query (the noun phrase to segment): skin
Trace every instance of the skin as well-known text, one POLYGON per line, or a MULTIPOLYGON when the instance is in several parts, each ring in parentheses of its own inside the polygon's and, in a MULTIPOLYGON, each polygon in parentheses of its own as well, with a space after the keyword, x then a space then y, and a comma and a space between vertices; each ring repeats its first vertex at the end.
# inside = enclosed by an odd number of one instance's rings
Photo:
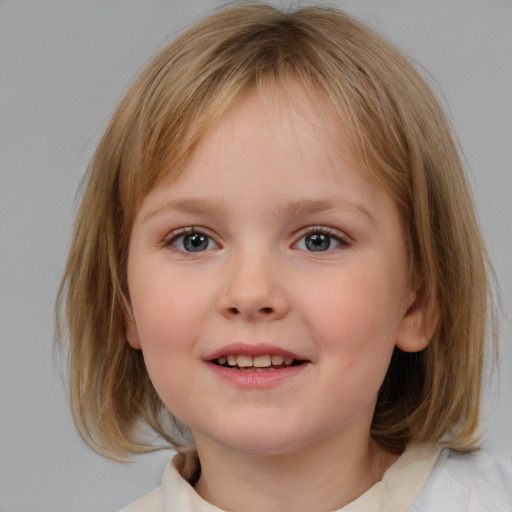
POLYGON ((203 471, 195 489, 206 500, 223 509, 243 511, 332 510, 351 502, 379 480, 396 458, 371 441, 369 432, 377 395, 395 345, 406 351, 422 350, 428 342, 416 291, 409 285, 407 253, 399 213, 390 196, 356 169, 355 160, 342 137, 336 150, 327 140, 330 120, 321 110, 321 100, 297 91, 293 103, 262 98, 252 89, 237 99, 198 148, 181 176, 157 185, 145 198, 134 220, 129 249, 128 280, 133 316, 126 319, 128 343, 142 351, 154 386, 167 407, 192 429, 203 471), (220 377, 205 359, 210 353, 235 342, 253 345, 264 343, 298 354, 307 361, 296 373, 272 386, 241 387, 220 377), (208 235, 205 251, 187 252, 183 237, 191 231, 208 235), (321 230, 331 243, 327 251, 311 251, 308 236, 321 230))

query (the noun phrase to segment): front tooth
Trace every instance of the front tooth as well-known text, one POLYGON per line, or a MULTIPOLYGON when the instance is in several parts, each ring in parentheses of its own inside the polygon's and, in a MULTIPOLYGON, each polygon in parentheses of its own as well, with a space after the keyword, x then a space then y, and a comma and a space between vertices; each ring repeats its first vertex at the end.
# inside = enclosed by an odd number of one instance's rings
POLYGON ((273 355, 271 359, 272 365, 278 366, 283 364, 284 360, 284 357, 280 355, 273 355))
POLYGON ((284 364, 288 366, 290 366, 292 364, 294 359, 290 357, 285 357, 284 360, 284 364))
POLYGON ((237 364, 237 356, 233 354, 231 354, 227 356, 227 361, 229 366, 236 366, 237 364))
POLYGON ((272 362, 272 359, 270 355, 261 355, 253 358, 253 366, 262 368, 271 366, 272 362))
POLYGON ((243 355, 238 355, 237 361, 240 368, 253 366, 253 359, 251 356, 243 355))

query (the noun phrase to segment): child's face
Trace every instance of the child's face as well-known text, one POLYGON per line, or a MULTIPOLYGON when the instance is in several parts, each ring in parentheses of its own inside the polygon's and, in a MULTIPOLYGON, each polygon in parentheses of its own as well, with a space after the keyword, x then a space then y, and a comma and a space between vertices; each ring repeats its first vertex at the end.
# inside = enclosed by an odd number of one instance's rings
POLYGON ((395 343, 405 350, 421 350, 427 341, 413 333, 417 322, 410 308, 416 296, 409 286, 407 253, 399 215, 390 195, 352 168, 348 154, 334 151, 321 130, 325 121, 305 95, 297 100, 298 110, 277 102, 262 107, 257 93, 249 91, 232 106, 211 134, 203 142, 178 180, 156 186, 146 197, 134 221, 129 250, 128 280, 135 321, 127 320, 127 337, 132 347, 141 348, 154 386, 168 408, 191 428, 198 444, 214 443, 243 453, 281 453, 303 448, 332 435, 350 442, 368 437, 378 390, 383 381, 395 343), (288 366, 282 357, 293 357, 301 364, 288 366))

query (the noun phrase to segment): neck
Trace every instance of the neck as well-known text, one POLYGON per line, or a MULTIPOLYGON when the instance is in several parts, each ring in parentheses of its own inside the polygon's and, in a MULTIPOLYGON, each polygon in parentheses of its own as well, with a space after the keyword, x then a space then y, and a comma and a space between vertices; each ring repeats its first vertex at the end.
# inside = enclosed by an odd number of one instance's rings
POLYGON ((343 443, 336 439, 327 438, 295 452, 275 455, 249 455, 228 450, 199 437, 196 441, 202 470, 200 478, 196 485, 196 491, 207 501, 224 510, 283 512, 293 511, 314 512, 336 510, 353 501, 381 479, 384 473, 398 457, 385 451, 371 440, 365 439, 358 443, 343 443))

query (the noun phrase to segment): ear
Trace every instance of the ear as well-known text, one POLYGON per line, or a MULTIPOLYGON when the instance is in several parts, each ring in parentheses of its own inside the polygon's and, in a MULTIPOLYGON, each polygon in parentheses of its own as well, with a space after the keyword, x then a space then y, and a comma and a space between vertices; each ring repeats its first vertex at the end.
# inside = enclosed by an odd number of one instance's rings
POLYGON ((130 346, 134 349, 141 349, 141 343, 140 338, 136 324, 133 315, 131 311, 125 313, 125 333, 126 339, 130 346))
POLYGON ((428 310, 424 294, 422 290, 416 291, 411 290, 410 296, 408 302, 409 306, 400 323, 395 344, 400 349, 405 352, 417 352, 426 348, 435 332, 439 321, 439 314, 437 308, 433 311, 428 310))

